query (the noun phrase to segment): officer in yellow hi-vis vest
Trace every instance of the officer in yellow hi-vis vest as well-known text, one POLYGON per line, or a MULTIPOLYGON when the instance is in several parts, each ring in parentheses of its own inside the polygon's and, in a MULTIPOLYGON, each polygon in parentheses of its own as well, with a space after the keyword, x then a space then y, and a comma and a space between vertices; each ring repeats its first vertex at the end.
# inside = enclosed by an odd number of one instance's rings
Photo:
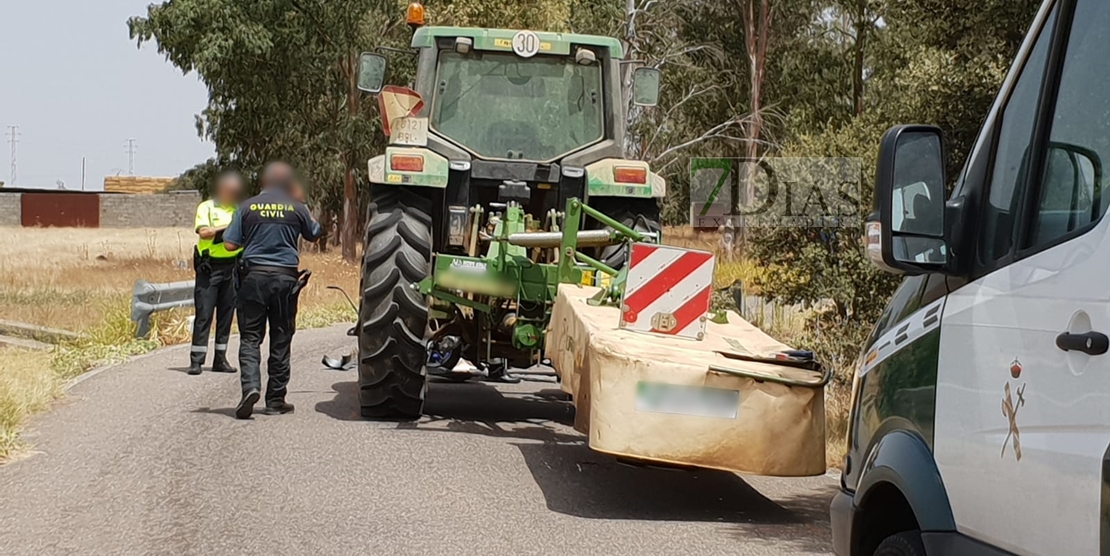
POLYGON ((227 361, 228 342, 237 301, 238 260, 241 249, 229 250, 223 240, 224 231, 231 224, 242 195, 242 179, 237 173, 227 172, 218 177, 214 198, 199 204, 195 219, 195 229, 200 238, 194 253, 194 267, 196 274, 194 297, 195 311, 191 350, 191 359, 187 374, 200 375, 208 351, 208 339, 214 312, 216 317, 215 353, 212 372, 234 373, 238 370, 227 361))

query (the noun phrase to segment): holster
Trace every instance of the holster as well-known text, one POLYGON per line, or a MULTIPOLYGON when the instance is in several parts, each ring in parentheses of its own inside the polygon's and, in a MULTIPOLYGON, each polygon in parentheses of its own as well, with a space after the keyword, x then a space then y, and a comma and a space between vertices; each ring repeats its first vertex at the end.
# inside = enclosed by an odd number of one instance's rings
POLYGON ((206 275, 210 275, 212 270, 211 261, 211 257, 207 251, 201 253, 194 249, 194 269, 198 274, 203 273, 206 275))
POLYGON ((300 271, 297 277, 297 282, 292 291, 291 295, 294 299, 298 298, 302 289, 307 286, 313 271, 305 269, 300 271))
POLYGON ((300 292, 307 285, 312 273, 308 270, 301 270, 297 275, 297 281, 291 289, 287 298, 279 301, 279 312, 286 321, 289 331, 292 332, 296 330, 296 318, 298 310, 300 292))

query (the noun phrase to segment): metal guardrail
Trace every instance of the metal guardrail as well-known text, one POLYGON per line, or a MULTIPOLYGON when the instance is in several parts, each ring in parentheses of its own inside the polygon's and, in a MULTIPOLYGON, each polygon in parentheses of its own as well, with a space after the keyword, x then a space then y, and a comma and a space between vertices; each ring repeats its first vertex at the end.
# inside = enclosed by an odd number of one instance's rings
POLYGON ((137 324, 136 338, 146 338, 150 333, 150 319, 153 313, 181 307, 188 307, 193 305, 195 281, 187 281, 164 284, 154 284, 141 280, 137 280, 134 287, 131 308, 131 320, 137 324))

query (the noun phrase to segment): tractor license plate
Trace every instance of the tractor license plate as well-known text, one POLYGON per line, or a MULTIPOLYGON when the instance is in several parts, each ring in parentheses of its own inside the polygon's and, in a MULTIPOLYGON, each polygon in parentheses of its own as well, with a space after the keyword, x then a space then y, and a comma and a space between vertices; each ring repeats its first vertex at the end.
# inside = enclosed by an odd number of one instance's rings
POLYGON ((641 381, 637 384, 636 403, 636 411, 717 418, 735 419, 738 414, 741 393, 737 390, 668 384, 641 381))
POLYGON ((390 138, 389 144, 393 145, 397 145, 421 147, 426 147, 428 143, 428 118, 407 117, 396 119, 392 122, 390 138))

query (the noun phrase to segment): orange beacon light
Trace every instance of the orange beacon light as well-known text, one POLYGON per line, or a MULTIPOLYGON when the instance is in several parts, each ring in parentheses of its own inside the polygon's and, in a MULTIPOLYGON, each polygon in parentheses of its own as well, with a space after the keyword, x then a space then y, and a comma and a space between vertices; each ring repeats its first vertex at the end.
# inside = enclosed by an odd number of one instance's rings
POLYGON ((406 21, 408 25, 414 29, 425 25, 425 7, 418 1, 413 1, 408 7, 406 13, 406 21))

